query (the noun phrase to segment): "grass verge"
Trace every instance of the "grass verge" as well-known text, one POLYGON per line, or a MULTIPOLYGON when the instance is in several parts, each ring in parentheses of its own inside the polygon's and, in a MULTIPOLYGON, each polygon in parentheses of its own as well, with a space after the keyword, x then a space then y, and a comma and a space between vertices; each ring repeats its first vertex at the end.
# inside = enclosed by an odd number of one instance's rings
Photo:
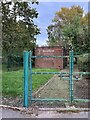
MULTIPOLYGON (((24 87, 23 80, 23 70, 19 70, 17 71, 13 71, 7 72, 3 71, 2 78, 2 95, 5 96, 3 95, 8 96, 23 96, 23 85, 24 87)), ((32 76, 33 80, 33 92, 35 91, 40 87, 46 83, 53 75, 47 74, 49 75, 45 75, 41 74, 42 75, 34 75, 32 76)), ((34 67, 33 71, 35 72, 39 71, 37 72, 43 72, 41 71, 46 72, 44 71, 50 72, 54 72, 58 70, 54 69, 35 69, 34 67)))

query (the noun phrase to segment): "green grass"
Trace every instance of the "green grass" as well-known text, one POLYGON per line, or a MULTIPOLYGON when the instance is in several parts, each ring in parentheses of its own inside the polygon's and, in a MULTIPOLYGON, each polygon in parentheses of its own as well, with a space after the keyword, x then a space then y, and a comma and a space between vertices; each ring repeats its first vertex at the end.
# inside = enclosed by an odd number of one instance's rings
MULTIPOLYGON (((32 81, 33 85, 33 91, 35 91, 47 82, 53 75, 49 74, 45 74, 47 75, 43 74, 43 75, 39 74, 38 75, 34 75, 32 76, 33 82, 32 81)), ((33 69, 33 71, 38 72, 42 71, 43 72, 48 72, 46 71, 50 72, 54 72, 58 70, 52 69, 33 69)))
MULTIPOLYGON (((12 96, 23 96, 23 85, 24 87, 23 82, 23 70, 20 70, 16 71, 11 71, 9 72, 3 71, 2 78, 2 95, 5 96, 3 95, 12 96)), ((50 75, 45 75, 41 74, 43 75, 33 75, 33 92, 37 90, 40 86, 44 85, 53 75, 48 74, 50 75)), ((40 72, 45 71, 49 72, 58 71, 55 69, 35 69, 34 67, 33 71, 36 72, 37 71, 39 72, 42 71, 40 72)))

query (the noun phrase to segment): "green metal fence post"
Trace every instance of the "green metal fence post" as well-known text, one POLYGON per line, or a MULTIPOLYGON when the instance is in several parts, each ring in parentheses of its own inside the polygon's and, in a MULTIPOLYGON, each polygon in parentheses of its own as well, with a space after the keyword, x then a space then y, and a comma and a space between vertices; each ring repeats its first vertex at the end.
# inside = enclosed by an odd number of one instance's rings
POLYGON ((70 92, 70 101, 72 104, 73 98, 73 78, 72 80, 73 72, 73 50, 71 50, 69 54, 70 56, 70 78, 69 82, 70 92))
POLYGON ((30 50, 30 106, 32 103, 32 52, 30 50))
POLYGON ((29 55, 27 51, 24 51, 23 55, 23 59, 24 73, 24 107, 28 107, 28 55, 29 55))
POLYGON ((73 86, 73 78, 74 66, 74 51, 72 49, 72 103, 74 99, 73 86))

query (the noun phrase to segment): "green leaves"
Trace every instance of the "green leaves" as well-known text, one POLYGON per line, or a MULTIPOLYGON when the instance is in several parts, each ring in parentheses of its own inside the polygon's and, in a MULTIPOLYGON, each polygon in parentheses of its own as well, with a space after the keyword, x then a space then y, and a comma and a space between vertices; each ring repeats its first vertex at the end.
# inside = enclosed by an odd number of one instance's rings
POLYGON ((87 43, 89 43, 88 28, 88 15, 89 13, 85 15, 84 14, 84 9, 79 6, 72 6, 69 8, 64 8, 66 7, 60 8, 62 9, 57 12, 56 12, 55 16, 53 20, 53 25, 51 25, 47 28, 48 38, 48 45, 61 45, 68 48, 70 46, 72 46, 74 49, 74 51, 82 52, 82 53, 86 51, 90 52, 90 45, 87 43))
POLYGON ((31 8, 30 6, 31 5, 26 2, 20 2, 16 1, 18 2, 7 2, 3 3, 2 1, 2 25, 3 23, 2 32, 3 32, 2 34, 3 42, 2 40, 3 48, 3 52, 6 54, 10 52, 16 53, 17 52, 21 52, 25 49, 26 50, 32 50, 34 47, 36 43, 36 37, 34 37, 40 33, 40 31, 37 26, 36 24, 35 26, 33 19, 38 17, 38 13, 37 13, 36 9, 31 8))

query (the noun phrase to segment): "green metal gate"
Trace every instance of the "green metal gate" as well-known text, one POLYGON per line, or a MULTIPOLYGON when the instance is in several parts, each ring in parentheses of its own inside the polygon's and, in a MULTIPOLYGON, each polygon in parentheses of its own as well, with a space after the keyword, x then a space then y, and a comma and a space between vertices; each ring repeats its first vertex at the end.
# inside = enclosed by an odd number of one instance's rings
POLYGON ((23 64, 24 62, 24 106, 27 107, 28 107, 28 94, 30 94, 30 103, 32 103, 32 101, 67 101, 71 103, 73 103, 75 101, 82 101, 87 102, 90 100, 86 99, 76 99, 74 98, 73 87, 73 81, 76 80, 77 80, 77 78, 73 78, 73 75, 78 74, 82 75, 83 74, 90 74, 90 72, 74 72, 74 56, 75 58, 73 50, 70 50, 69 55, 70 56, 32 56, 32 52, 24 51, 23 57, 24 61, 23 64), (66 79, 64 80, 69 80, 69 98, 66 99, 62 98, 56 99, 58 98, 52 98, 54 99, 50 98, 44 98, 46 99, 37 98, 33 98, 32 93, 33 93, 32 88, 32 75, 34 74, 59 74, 61 78, 66 79), (32 69, 32 59, 35 58, 33 59, 38 58, 36 59, 41 58, 69 58, 69 72, 33 72, 32 69), (28 82, 30 79, 30 92, 28 92, 28 86, 29 86, 28 82), (65 75, 69 75, 69 77, 65 77, 65 75))

